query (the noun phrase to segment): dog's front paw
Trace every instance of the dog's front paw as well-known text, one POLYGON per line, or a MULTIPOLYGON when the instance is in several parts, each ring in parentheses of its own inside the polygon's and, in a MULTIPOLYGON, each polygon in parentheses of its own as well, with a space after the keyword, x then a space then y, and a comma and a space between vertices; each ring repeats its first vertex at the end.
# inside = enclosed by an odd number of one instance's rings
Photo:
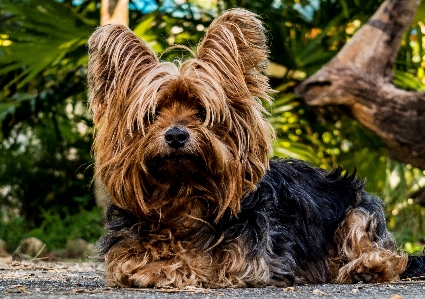
POLYGON ((107 265, 106 272, 107 285, 112 286, 129 287, 140 288, 155 287, 159 288, 166 287, 179 288, 189 286, 202 287, 206 280, 202 275, 198 275, 196 271, 180 261, 163 261, 147 263, 136 263, 138 260, 129 260, 121 263, 114 262, 107 265))
POLYGON ((368 283, 376 281, 379 278, 380 274, 376 273, 356 273, 353 278, 353 283, 357 283, 361 282, 368 283))
POLYGON ((405 256, 388 251, 383 250, 363 254, 358 258, 340 268, 338 275, 334 281, 338 283, 354 283, 363 282, 367 283, 378 282, 388 282, 400 279, 399 278, 399 274, 405 269, 405 256))
POLYGON ((175 283, 176 279, 172 277, 169 277, 159 268, 155 269, 143 269, 127 275, 126 280, 129 287, 175 287, 174 283, 175 283))

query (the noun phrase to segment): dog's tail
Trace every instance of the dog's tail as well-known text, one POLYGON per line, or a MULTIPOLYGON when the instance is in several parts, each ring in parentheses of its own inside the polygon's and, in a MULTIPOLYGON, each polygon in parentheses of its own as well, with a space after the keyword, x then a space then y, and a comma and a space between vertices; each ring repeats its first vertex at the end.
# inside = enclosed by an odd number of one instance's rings
POLYGON ((412 279, 425 280, 425 256, 409 256, 408 259, 408 263, 406 268, 404 272, 400 274, 400 278, 403 279, 412 279))

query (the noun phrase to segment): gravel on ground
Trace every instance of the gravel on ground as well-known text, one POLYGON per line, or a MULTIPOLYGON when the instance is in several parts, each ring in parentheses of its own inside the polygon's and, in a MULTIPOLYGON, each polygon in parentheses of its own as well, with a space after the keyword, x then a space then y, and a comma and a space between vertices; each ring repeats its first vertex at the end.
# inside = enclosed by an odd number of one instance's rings
POLYGON ((285 288, 269 287, 265 288, 219 289, 188 288, 176 289, 172 288, 156 289, 134 289, 112 288, 105 286, 103 278, 104 265, 99 262, 72 262, 52 263, 27 261, 0 263, 0 298, 32 298, 36 299, 47 298, 58 298, 62 299, 69 298, 136 298, 157 299, 161 298, 174 299, 191 298, 196 299, 219 298, 239 298, 248 299, 259 298, 263 299, 276 298, 340 298, 389 299, 425 299, 425 281, 402 281, 384 284, 363 284, 339 285, 335 284, 305 285, 285 288))

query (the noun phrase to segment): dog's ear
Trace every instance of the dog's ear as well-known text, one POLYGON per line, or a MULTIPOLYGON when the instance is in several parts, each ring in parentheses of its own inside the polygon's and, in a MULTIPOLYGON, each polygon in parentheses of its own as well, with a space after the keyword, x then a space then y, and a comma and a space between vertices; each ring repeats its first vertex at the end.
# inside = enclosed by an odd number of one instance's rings
POLYGON ((106 25, 97 29, 92 35, 88 41, 89 54, 88 75, 88 83, 90 91, 90 107, 93 113, 95 125, 110 105, 119 106, 123 104, 126 98, 136 86, 154 66, 158 64, 158 59, 154 52, 129 29, 122 25, 106 25))
POLYGON ((212 22, 204 38, 199 45, 197 59, 205 62, 215 69, 219 75, 227 94, 231 98, 240 96, 243 91, 241 87, 252 96, 268 99, 267 93, 270 92, 267 77, 263 75, 268 66, 268 49, 266 43, 267 41, 264 27, 256 14, 242 9, 233 9, 228 11, 212 22), (246 82, 246 87, 240 84, 246 82))

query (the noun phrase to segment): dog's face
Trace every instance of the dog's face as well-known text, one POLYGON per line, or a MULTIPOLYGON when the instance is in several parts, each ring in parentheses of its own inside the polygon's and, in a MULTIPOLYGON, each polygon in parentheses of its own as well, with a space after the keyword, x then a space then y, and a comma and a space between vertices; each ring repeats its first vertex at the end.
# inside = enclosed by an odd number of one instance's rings
POLYGON ((166 217, 170 215, 174 217, 191 214, 195 217, 213 217, 218 220, 227 208, 238 214, 240 202, 245 194, 253 190, 268 166, 268 158, 273 132, 264 118, 260 99, 268 100, 269 87, 266 77, 262 74, 267 66, 267 51, 263 26, 253 13, 242 10, 231 10, 213 22, 199 46, 195 57, 178 65, 168 62, 160 62, 155 53, 126 27, 118 25, 109 25, 99 28, 89 40, 89 85, 91 93, 91 106, 97 131, 94 147, 97 173, 108 189, 114 203, 136 215, 166 217))

